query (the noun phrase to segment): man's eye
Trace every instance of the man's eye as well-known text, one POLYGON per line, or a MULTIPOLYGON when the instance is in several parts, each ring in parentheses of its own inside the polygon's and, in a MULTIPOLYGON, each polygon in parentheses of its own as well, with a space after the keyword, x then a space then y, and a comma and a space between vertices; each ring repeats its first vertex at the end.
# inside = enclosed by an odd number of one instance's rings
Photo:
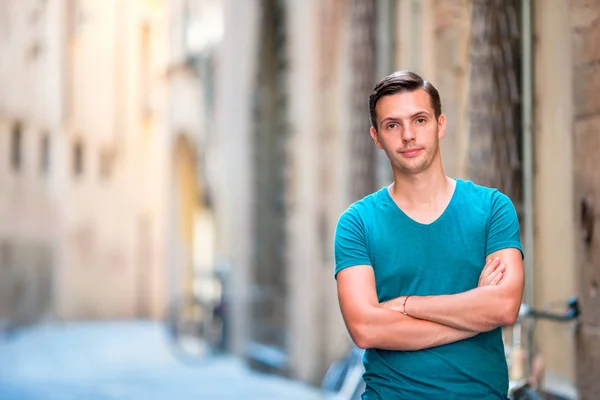
POLYGON ((416 122, 420 124, 425 123, 425 119, 423 118, 418 118, 417 120, 418 121, 416 122))
POLYGON ((395 129, 398 125, 399 124, 393 123, 389 124, 388 123, 387 129, 395 129))

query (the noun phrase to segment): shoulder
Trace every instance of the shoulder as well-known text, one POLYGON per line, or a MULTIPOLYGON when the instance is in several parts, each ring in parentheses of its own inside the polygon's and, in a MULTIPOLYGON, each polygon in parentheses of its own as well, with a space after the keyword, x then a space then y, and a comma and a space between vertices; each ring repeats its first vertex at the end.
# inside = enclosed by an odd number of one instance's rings
POLYGON ((460 182, 465 192, 472 196, 482 198, 489 198, 494 195, 495 192, 498 192, 498 189, 492 188, 477 184, 469 180, 456 180, 460 182))
POLYGON ((497 207, 513 206, 512 202, 509 197, 497 189, 480 185, 468 180, 458 180, 463 188, 463 192, 467 198, 469 203, 479 205, 490 211, 497 207))
POLYGON ((353 223, 359 223, 362 225, 363 221, 368 220, 370 215, 376 210, 377 203, 381 201, 382 190, 388 190, 385 188, 366 196, 363 198, 351 204, 340 216, 338 222, 338 227, 340 224, 353 223))
POLYGON ((508 196, 497 189, 476 184, 470 181, 461 181, 464 188, 463 192, 465 196, 465 200, 464 204, 471 210, 479 210, 479 214, 486 219, 488 223, 500 219, 518 219, 516 210, 512 200, 508 196))

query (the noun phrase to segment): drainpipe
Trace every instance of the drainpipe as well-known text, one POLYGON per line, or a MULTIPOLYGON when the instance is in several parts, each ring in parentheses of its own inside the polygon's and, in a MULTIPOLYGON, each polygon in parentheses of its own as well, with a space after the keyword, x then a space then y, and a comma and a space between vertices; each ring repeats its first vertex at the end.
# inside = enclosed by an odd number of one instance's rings
POLYGON ((531 20, 531 0, 522 0, 522 113, 523 118, 522 123, 523 163, 524 223, 525 261, 526 279, 525 300, 532 305, 534 300, 533 285, 534 272, 533 268, 534 262, 533 214, 533 187, 534 183, 533 174, 533 125, 532 88, 532 43, 531 20))
MULTIPOLYGON (((395 0, 379 0, 375 3, 376 9, 376 17, 377 23, 375 28, 376 42, 376 61, 374 83, 393 72, 394 68, 395 44, 395 26, 394 22, 396 14, 395 4, 395 0)), ((393 181, 393 177, 389 162, 384 152, 373 149, 377 151, 376 156, 376 172, 377 188, 388 185, 393 181)))
POLYGON ((378 0, 376 3, 376 18, 377 22, 376 29, 376 50, 377 54, 376 67, 376 79, 378 80, 391 73, 394 66, 394 50, 395 28, 394 24, 395 14, 395 9, 393 0, 378 0))
POLYGON ((421 69, 420 57, 420 53, 422 50, 420 46, 420 42, 421 34, 420 29, 422 20, 421 19, 421 5, 420 0, 411 0, 411 30, 410 34, 411 62, 411 66, 412 70, 420 74, 422 73, 421 69))
MULTIPOLYGON (((524 301, 534 306, 534 242, 533 193, 534 182, 533 171, 533 110, 532 91, 533 87, 532 80, 532 5, 531 0, 521 0, 522 24, 522 124, 523 195, 524 217, 524 254, 525 280, 524 301)), ((533 341, 534 335, 532 326, 528 339, 530 357, 533 353, 533 341)))

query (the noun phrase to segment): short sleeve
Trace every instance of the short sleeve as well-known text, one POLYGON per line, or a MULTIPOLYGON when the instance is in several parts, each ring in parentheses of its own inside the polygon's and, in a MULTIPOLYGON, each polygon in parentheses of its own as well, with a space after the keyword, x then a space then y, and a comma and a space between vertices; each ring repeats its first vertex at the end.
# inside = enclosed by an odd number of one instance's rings
POLYGON ((487 235, 486 248, 486 256, 503 249, 511 248, 515 248, 519 250, 523 257, 523 251, 520 238, 520 230, 518 218, 515 208, 509 197, 502 193, 495 190, 492 195, 491 204, 491 212, 487 235))
POLYGON ((336 277, 338 272, 349 267, 359 265, 371 265, 371 261, 369 256, 365 232, 364 225, 357 211, 352 208, 348 208, 339 218, 335 233, 334 244, 335 268, 334 276, 336 277))

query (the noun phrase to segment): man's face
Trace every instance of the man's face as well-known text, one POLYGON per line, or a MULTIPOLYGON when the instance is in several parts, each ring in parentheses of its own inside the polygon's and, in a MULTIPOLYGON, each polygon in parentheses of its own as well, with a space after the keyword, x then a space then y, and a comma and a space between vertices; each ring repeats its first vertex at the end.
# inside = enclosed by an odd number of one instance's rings
POLYGON ((376 108, 378 131, 371 127, 371 135, 377 146, 385 151, 395 169, 405 173, 414 174, 427 170, 439 154, 439 139, 445 134, 445 116, 441 115, 437 122, 430 97, 424 90, 420 89, 410 92, 404 92, 382 97, 377 103, 376 108))

